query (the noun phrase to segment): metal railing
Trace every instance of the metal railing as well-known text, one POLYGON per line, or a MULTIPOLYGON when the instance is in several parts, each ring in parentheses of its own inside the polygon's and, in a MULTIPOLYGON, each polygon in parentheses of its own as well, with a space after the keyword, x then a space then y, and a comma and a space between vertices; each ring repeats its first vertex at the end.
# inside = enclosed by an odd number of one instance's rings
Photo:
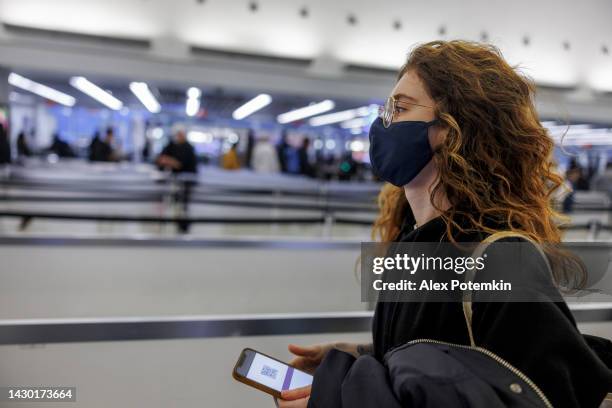
MULTIPOLYGON (((19 344, 143 340, 253 336, 269 336, 363 332, 370 331, 373 313, 369 311, 358 312, 301 314, 278 314, 210 316, 145 317, 111 318, 0 320, 0 345, 19 344)), ((584 305, 569 305, 577 322, 612 322, 612 304, 584 305)))

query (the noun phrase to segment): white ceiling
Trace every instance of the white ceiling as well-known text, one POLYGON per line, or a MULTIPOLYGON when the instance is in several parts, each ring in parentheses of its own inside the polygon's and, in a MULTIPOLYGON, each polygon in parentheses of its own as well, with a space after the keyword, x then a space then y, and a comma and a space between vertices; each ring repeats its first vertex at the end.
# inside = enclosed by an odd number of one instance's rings
POLYGON ((141 49, 78 38, 66 40, 45 32, 31 36, 0 27, 0 65, 27 74, 87 75, 107 82, 139 80, 158 85, 221 87, 249 92, 274 92, 308 96, 315 100, 331 97, 366 101, 385 97, 393 85, 393 73, 361 73, 341 69, 348 64, 398 69, 413 44, 436 39, 462 39, 480 40, 483 32, 487 33, 488 41, 498 46, 512 64, 518 64, 541 85, 577 88, 571 92, 539 90, 538 109, 545 118, 612 123, 612 96, 600 92, 612 92, 612 0, 590 0, 586 1, 552 0, 379 0, 202 0, 81 0, 0 0, 0 22, 8 25, 117 38, 141 39, 151 42, 153 47, 141 49), (188 52, 190 46, 312 60, 313 64, 304 66, 237 58, 217 59, 188 52), (257 12, 251 12, 249 5, 254 1, 258 4, 257 12), (302 8, 309 10, 307 19, 299 15, 302 8), (348 24, 349 15, 355 17, 356 25, 348 24), (401 23, 401 30, 394 29, 395 22, 401 23), (601 51, 604 46, 610 50, 607 55, 601 51), (529 38, 529 46, 522 43, 525 37, 529 38))
POLYGON ((612 0, 571 1, 567 0, 468 0, 464 1, 452 0, 350 0, 257 0, 258 10, 251 13, 248 0, 161 0, 0 0, 0 19, 6 23, 48 29, 100 35, 153 39, 170 37, 187 44, 284 56, 314 58, 326 56, 348 63, 398 68, 412 44, 439 38, 461 38, 478 40, 483 31, 487 31, 489 41, 500 47, 511 63, 519 63, 540 83, 567 86, 585 84, 594 89, 612 91, 612 55, 604 55, 601 50, 604 45, 612 50, 612 0), (350 14, 355 16, 357 25, 349 25, 346 20, 350 14), (304 6, 310 15, 304 19, 299 12, 304 6), (393 23, 397 20, 402 24, 401 30, 394 30, 393 23), (530 46, 523 45, 523 36, 530 36, 530 46), (441 36, 438 31, 441 26, 446 27, 446 34, 441 36), (562 44, 569 41, 570 49, 565 50, 562 44))

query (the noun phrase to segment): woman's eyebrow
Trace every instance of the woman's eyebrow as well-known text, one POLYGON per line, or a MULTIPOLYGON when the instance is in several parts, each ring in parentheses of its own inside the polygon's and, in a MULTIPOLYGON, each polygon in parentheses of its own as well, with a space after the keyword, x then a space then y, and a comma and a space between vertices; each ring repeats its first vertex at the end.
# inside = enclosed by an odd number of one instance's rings
POLYGON ((403 99, 414 102, 414 103, 418 103, 418 102, 415 98, 405 94, 401 93, 398 93, 392 96, 397 99, 403 99))

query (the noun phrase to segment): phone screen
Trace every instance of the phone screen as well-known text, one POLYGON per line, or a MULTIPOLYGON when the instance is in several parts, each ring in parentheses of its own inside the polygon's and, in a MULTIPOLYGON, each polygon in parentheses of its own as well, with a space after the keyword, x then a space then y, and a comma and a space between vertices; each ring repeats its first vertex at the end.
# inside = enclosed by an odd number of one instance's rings
POLYGON ((251 350, 245 350, 245 359, 239 370, 240 374, 251 380, 275 390, 279 391, 298 388, 312 384, 313 377, 311 375, 294 368, 282 362, 251 350))

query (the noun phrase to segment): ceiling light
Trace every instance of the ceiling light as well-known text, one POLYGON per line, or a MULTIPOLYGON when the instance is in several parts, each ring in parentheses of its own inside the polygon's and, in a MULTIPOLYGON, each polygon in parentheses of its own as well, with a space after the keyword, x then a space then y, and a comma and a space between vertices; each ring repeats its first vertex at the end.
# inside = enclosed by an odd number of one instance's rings
POLYGON ((340 122, 344 122, 359 117, 367 116, 372 113, 374 108, 371 106, 363 106, 363 107, 341 111, 319 116, 314 117, 309 120, 309 124, 312 126, 320 126, 340 122))
POLYGON ((356 127, 362 128, 372 124, 370 123, 372 123, 371 119, 364 117, 359 117, 357 118, 345 121, 340 124, 341 127, 345 129, 358 128, 356 127))
POLYGON ((335 107, 335 103, 330 100, 324 100, 324 101, 301 108, 287 112, 277 116, 277 121, 282 124, 288 123, 323 113, 331 110, 335 107))
POLYGON ((200 111, 200 106, 201 90, 195 87, 190 87, 187 92, 187 98, 185 108, 186 114, 191 117, 196 115, 200 111))
POLYGON ((15 73, 10 73, 8 77, 8 82, 13 86, 26 90, 42 97, 66 106, 74 106, 76 99, 73 97, 64 93, 49 87, 31 80, 15 73))
POLYGON ((99 87, 84 77, 80 76, 70 78, 70 84, 74 87, 111 109, 115 110, 119 110, 123 107, 123 103, 108 92, 99 87))
POLYGON ((154 96, 146 83, 142 82, 131 82, 129 86, 130 89, 136 96, 149 112, 154 113, 159 113, 161 110, 161 106, 157 100, 154 96))
POLYGON ((263 108, 268 105, 272 102, 272 97, 267 94, 260 94, 247 102, 235 110, 232 115, 235 120, 241 120, 247 117, 263 108))
POLYGON ((204 143, 211 143, 213 140, 213 136, 211 133, 202 131, 191 131, 187 133, 187 137, 188 141, 195 144, 204 143))

